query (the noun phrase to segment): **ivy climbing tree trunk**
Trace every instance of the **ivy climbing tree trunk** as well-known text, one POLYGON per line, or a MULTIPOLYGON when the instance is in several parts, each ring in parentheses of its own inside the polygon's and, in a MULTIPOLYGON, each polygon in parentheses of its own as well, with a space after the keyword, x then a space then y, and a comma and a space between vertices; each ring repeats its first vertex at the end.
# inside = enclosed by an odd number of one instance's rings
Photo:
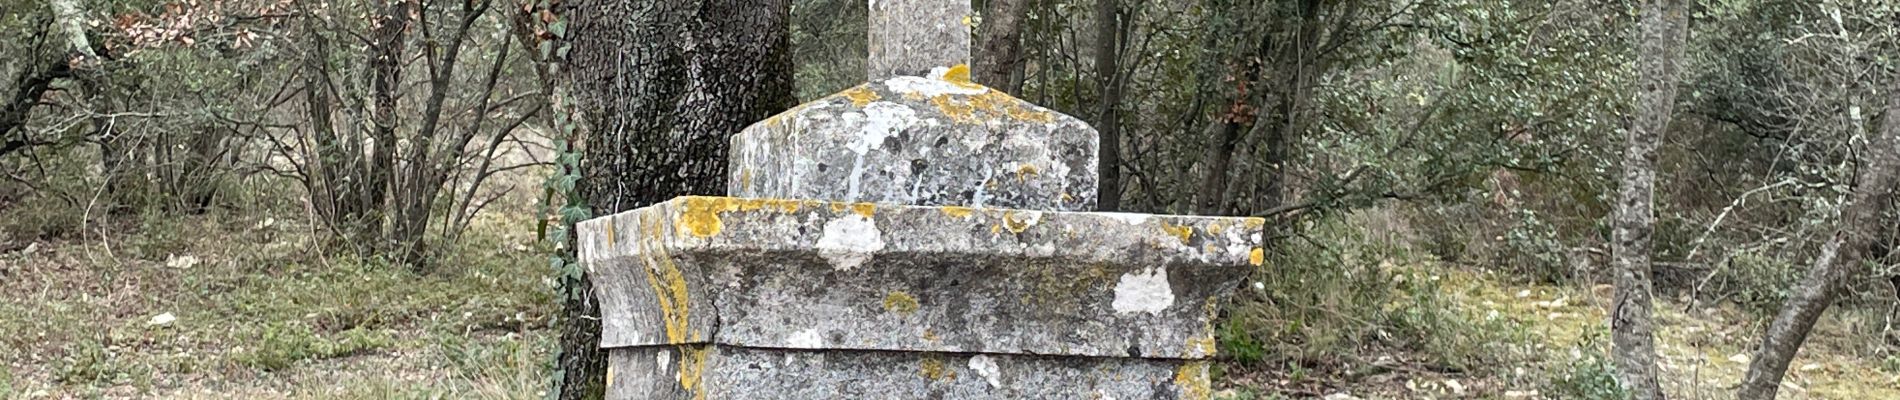
POLYGON ((1775 398, 1786 371, 1819 317, 1840 296, 1843 281, 1854 274, 1864 256, 1872 253, 1882 224, 1880 212, 1891 206, 1896 174, 1900 174, 1900 78, 1896 78, 1887 91, 1888 100, 1884 119, 1878 132, 1869 139, 1857 172, 1856 183, 1851 202, 1846 205, 1834 234, 1825 242, 1807 274, 1792 290, 1786 302, 1770 324, 1743 380, 1737 397, 1743 400, 1766 400, 1775 398))
POLYGON ((1685 0, 1647 0, 1642 5, 1637 46, 1638 72, 1634 109, 1627 122, 1625 147, 1616 206, 1612 218, 1612 260, 1615 286, 1614 305, 1609 320, 1612 332, 1612 355, 1620 384, 1635 400, 1663 399, 1656 371, 1650 258, 1652 245, 1656 151, 1673 112, 1676 96, 1682 45, 1686 31, 1685 0))
MULTIPOLYGON (((794 103, 789 35, 789 0, 572 0, 562 18, 571 25, 562 32, 572 43, 565 74, 585 130, 578 190, 596 217, 633 209, 682 195, 720 195, 724 193, 729 137, 748 125, 789 108, 794 103)), ((563 301, 567 323, 562 327, 561 399, 598 398, 604 386, 604 354, 597 348, 600 330, 591 290, 563 301)))

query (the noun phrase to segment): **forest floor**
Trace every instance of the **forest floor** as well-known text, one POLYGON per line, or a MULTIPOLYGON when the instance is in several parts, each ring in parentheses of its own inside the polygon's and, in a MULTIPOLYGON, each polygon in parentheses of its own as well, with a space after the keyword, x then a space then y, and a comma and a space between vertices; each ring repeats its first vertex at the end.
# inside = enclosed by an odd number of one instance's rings
MULTIPOLYGON (((1613 384, 1604 360, 1596 356, 1608 350, 1606 315, 1613 288, 1599 284, 1588 288, 1514 282, 1496 274, 1442 266, 1417 267, 1440 282, 1440 291, 1463 316, 1492 323, 1487 328, 1508 331, 1494 336, 1504 338, 1513 365, 1474 366, 1460 371, 1421 363, 1358 369, 1376 371, 1344 377, 1310 373, 1305 378, 1290 377, 1284 368, 1237 372, 1223 383, 1222 395, 1235 399, 1326 397, 1330 399, 1450 399, 1454 398, 1539 399, 1616 398, 1604 389, 1613 384)), ((1766 320, 1726 304, 1700 304, 1689 310, 1686 299, 1659 299, 1654 309, 1660 328, 1658 339, 1659 362, 1669 399, 1731 399, 1758 343, 1756 335, 1766 320)), ((1884 355, 1878 333, 1886 322, 1884 311, 1837 307, 1824 316, 1792 367, 1780 393, 1781 399, 1855 399, 1900 398, 1900 357, 1884 355)), ((1404 360, 1407 354, 1393 354, 1393 358, 1404 360)))
POLYGON ((0 399, 119 398, 248 399, 256 398, 363 399, 419 398, 538 399, 546 386, 552 340, 547 321, 555 302, 549 297, 544 250, 536 248, 530 214, 487 213, 476 222, 461 246, 424 273, 372 260, 319 256, 309 226, 276 218, 209 215, 91 227, 83 239, 42 242, 0 257, 0 399))
MULTIPOLYGON (((369 260, 320 256, 309 227, 283 219, 212 215, 124 222, 118 226, 90 226, 82 239, 42 242, 0 255, 0 398, 285 398, 334 399, 436 398, 539 399, 547 384, 552 335, 547 322, 555 307, 547 289, 547 264, 533 237, 529 213, 496 213, 480 218, 464 242, 426 273, 369 260)), ((1504 328, 1520 363, 1451 369, 1413 363, 1401 352, 1369 362, 1382 365, 1356 374, 1305 374, 1272 367, 1222 367, 1221 396, 1238 400, 1351 395, 1360 398, 1573 398, 1575 391, 1607 376, 1587 367, 1601 350, 1606 287, 1571 287, 1516 283, 1491 273, 1428 265, 1413 267, 1439 281, 1439 292, 1464 315, 1504 328), (1573 386, 1558 394, 1551 381, 1573 386)), ((1760 320, 1730 306, 1705 306, 1686 311, 1680 300, 1658 303, 1664 370, 1675 399, 1725 399, 1744 369, 1760 320)), ((1900 360, 1875 353, 1883 313, 1852 310, 1830 312, 1793 368, 1782 398, 1900 398, 1900 360)))

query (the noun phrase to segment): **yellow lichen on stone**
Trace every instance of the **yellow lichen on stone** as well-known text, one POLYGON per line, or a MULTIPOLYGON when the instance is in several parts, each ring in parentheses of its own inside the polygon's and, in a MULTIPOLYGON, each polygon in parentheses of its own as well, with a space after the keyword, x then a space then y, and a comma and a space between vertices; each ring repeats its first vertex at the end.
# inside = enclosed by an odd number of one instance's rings
POLYGON ((739 179, 742 190, 750 190, 752 185, 752 170, 748 168, 741 169, 739 179))
POLYGON ((1030 226, 1034 225, 1034 220, 1030 219, 1023 219, 1019 217, 1017 212, 1013 211, 1005 211, 1001 220, 1002 226, 1011 232, 1016 233, 1021 233, 1027 230, 1030 226))
POLYGON ((1190 338, 1187 343, 1189 347, 1187 353, 1193 355, 1211 356, 1217 353, 1217 344, 1213 323, 1218 317, 1218 297, 1209 296, 1203 304, 1203 317, 1201 321, 1201 330, 1190 338))
POLYGON ((606 243, 610 246, 616 245, 616 239, 615 237, 617 225, 613 219, 609 218, 604 225, 606 243))
POLYGON ((931 342, 937 342, 941 340, 941 339, 933 330, 927 329, 922 333, 921 337, 923 340, 931 342))
POLYGON ((875 213, 875 204, 867 202, 859 202, 851 205, 852 211, 867 219, 873 217, 875 213))
POLYGON ((1212 398, 1212 389, 1211 382, 1208 376, 1208 363, 1204 361, 1189 361, 1178 369, 1174 379, 1174 383, 1180 395, 1179 399, 1188 400, 1206 400, 1212 398))
POLYGON ((931 97, 930 101, 934 105, 946 116, 959 123, 975 123, 979 121, 975 116, 976 108, 967 102, 955 100, 952 95, 944 94, 931 97))
POLYGON ((734 201, 735 205, 727 210, 730 211, 735 210, 740 211, 754 211, 766 207, 766 203, 770 201, 766 199, 749 198, 747 199, 738 199, 734 201))
POLYGON ((767 127, 772 128, 776 128, 788 121, 793 119, 793 116, 797 115, 808 106, 805 104, 800 104, 785 111, 766 118, 762 123, 767 127))
POLYGON ((969 216, 973 214, 973 210, 971 208, 958 206, 944 206, 939 208, 941 212, 948 216, 961 219, 969 216))
POLYGON ((1039 174, 1039 169, 1031 163, 1023 163, 1016 171, 1017 178, 1019 182, 1025 181, 1030 177, 1039 174))
POLYGON ((656 221, 649 221, 643 213, 639 218, 639 223, 646 234, 637 240, 646 268, 641 269, 645 271, 650 288, 655 295, 662 316, 664 332, 669 344, 679 344, 698 339, 696 334, 690 333, 690 302, 688 285, 684 274, 668 253, 667 244, 659 242, 663 234, 663 225, 656 221))
POLYGON ((1189 243, 1193 232, 1193 227, 1186 225, 1176 225, 1164 220, 1160 222, 1163 230, 1168 235, 1176 237, 1183 243, 1189 243))
POLYGON ((1262 248, 1258 247, 1253 247, 1249 253, 1249 263, 1254 266, 1260 266, 1264 264, 1264 252, 1262 248))
POLYGON ((1009 107, 1003 111, 1011 118, 1021 121, 1044 123, 1050 123, 1054 121, 1055 115, 1049 111, 1037 109, 1033 106, 1027 106, 1020 100, 999 91, 993 91, 989 94, 983 96, 998 96, 1002 97, 997 101, 1008 101, 1009 107))
POLYGON ((1033 268, 1027 281, 1033 284, 1032 290, 1022 291, 1019 301, 1028 309, 1042 310, 1059 315, 1074 315, 1082 312, 1077 306, 1089 302, 1085 298, 1113 287, 1117 274, 1101 263, 1090 263, 1081 267, 1059 268, 1033 268))
POLYGON ((695 197, 684 198, 684 209, 680 216, 679 231, 683 234, 689 234, 702 238, 706 238, 716 235, 722 228, 719 213, 732 210, 735 206, 730 198, 710 197, 695 197))
POLYGON ((610 365, 605 368, 605 385, 610 387, 613 383, 614 373, 614 368, 610 365))
POLYGON ((854 106, 863 107, 870 103, 881 99, 881 96, 864 85, 861 85, 847 90, 839 94, 851 101, 854 106))
POLYGON ((954 370, 947 368, 940 355, 932 353, 924 355, 920 362, 919 369, 919 375, 930 380, 950 380, 954 379, 956 375, 954 370))
POLYGON ((1257 217, 1251 217, 1243 219, 1243 225, 1248 228, 1262 228, 1265 223, 1265 219, 1257 217))
POLYGON ((913 313, 918 310, 920 305, 916 298, 906 292, 900 291, 892 291, 883 299, 883 306, 886 311, 907 315, 913 313))
POLYGON ((1208 355, 1212 355, 1216 353, 1216 339, 1210 335, 1208 336, 1197 336, 1188 340, 1188 344, 1190 349, 1189 354, 1208 355))
POLYGON ((1203 229, 1210 235, 1219 235, 1224 232, 1225 226, 1218 222, 1209 222, 1203 229))
POLYGON ((707 357, 711 350, 710 346, 679 346, 681 353, 678 371, 678 380, 682 388, 694 394, 694 399, 701 400, 706 398, 705 389, 702 385, 705 366, 707 357))
POLYGON ((973 82, 971 75, 970 68, 967 64, 958 64, 947 68, 942 80, 965 87, 974 86, 979 86, 973 82))

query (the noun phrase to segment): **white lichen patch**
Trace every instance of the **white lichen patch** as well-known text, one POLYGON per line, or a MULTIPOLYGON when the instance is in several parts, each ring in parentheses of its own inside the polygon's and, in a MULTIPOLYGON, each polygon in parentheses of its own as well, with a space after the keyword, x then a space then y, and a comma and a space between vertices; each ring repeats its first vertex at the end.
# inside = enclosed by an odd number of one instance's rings
POLYGON ((800 331, 791 335, 787 340, 788 345, 794 348, 801 348, 812 349, 823 348, 824 342, 822 336, 818 330, 814 328, 800 331))
POLYGON ((671 362, 671 355, 669 351, 663 350, 656 352, 655 360, 657 368, 659 368, 660 372, 665 372, 671 362))
POLYGON ((1248 241, 1243 237, 1241 229, 1228 229, 1225 236, 1228 243, 1224 250, 1227 256, 1234 259, 1235 262, 1243 262, 1247 261, 1254 243, 1248 241))
POLYGON ((1115 287, 1115 297, 1111 305, 1117 314, 1131 314, 1145 312, 1156 316, 1173 304, 1175 297, 1168 282, 1165 266, 1137 272, 1126 273, 1121 276, 1115 287))
POLYGON ((1130 225, 1141 225, 1147 222, 1150 218, 1151 214, 1130 213, 1110 212, 1099 212, 1094 214, 1114 219, 1130 225))
MULTIPOLYGON (((916 112, 908 107, 890 102, 874 102, 865 106, 859 137, 847 144, 847 148, 856 154, 851 172, 847 182, 847 201, 857 201, 860 195, 862 177, 865 172, 865 158, 868 153, 882 144, 886 139, 899 133, 916 123, 916 112)), ((847 114, 848 119, 853 114, 847 114)))
POLYGON ((885 81, 886 86, 892 91, 901 94, 916 94, 928 97, 950 94, 959 95, 977 95, 986 93, 989 89, 981 86, 965 85, 959 85, 955 83, 943 80, 909 76, 898 76, 885 81))
POLYGON ((970 358, 968 362, 968 367, 981 377, 993 388, 1001 388, 1001 372, 994 360, 984 355, 979 354, 970 358))
POLYGON ((893 136, 916 123, 917 119, 916 112, 910 108, 899 104, 883 101, 871 103, 864 107, 864 119, 859 137, 846 146, 853 152, 862 155, 882 144, 888 137, 893 136))
POLYGON ((1042 215, 1042 211, 1030 210, 1021 210, 1023 211, 1018 211, 1013 214, 1015 222, 1019 223, 1025 227, 1037 225, 1041 221, 1042 215))
POLYGON ((822 235, 815 245, 819 253, 823 257, 837 270, 849 270, 861 265, 872 257, 873 253, 884 249, 885 243, 881 237, 881 233, 871 219, 858 215, 849 215, 828 221, 824 226, 822 235))

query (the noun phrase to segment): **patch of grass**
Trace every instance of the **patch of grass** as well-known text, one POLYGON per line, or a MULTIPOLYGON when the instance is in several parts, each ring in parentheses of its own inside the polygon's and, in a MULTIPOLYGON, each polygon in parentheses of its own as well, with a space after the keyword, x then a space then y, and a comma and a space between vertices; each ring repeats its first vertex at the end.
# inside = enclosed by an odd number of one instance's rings
POLYGON ((68 385, 87 386, 95 386, 122 383, 140 383, 143 387, 149 384, 151 371, 148 367, 121 359, 110 349, 96 341, 82 341, 74 345, 60 361, 55 377, 58 382, 68 385))
POLYGON ((302 360, 336 358, 363 354, 389 347, 392 341, 387 332, 364 329, 353 329, 334 335, 320 336, 306 326, 292 324, 269 324, 262 331, 262 338, 256 347, 236 356, 235 360, 244 365, 268 371, 283 370, 302 360))
MULTIPOLYGON (((1579 351, 1571 352, 1568 360, 1562 361, 1552 368, 1547 381, 1542 387, 1542 392, 1555 398, 1593 400, 1615 400, 1626 399, 1631 396, 1617 382, 1612 361, 1600 351, 1579 351)), ((1606 348, 1596 343, 1600 340, 1593 334, 1579 348, 1592 350, 1606 348)))
POLYGON ((120 221, 102 237, 41 243, 37 253, 0 255, 0 269, 14 275, 0 281, 0 333, 0 349, 0 368, 11 375, 1 382, 28 397, 336 398, 340 384, 391 390, 363 392, 355 398, 531 398, 546 383, 546 321, 554 306, 547 284, 547 267, 529 232, 516 233, 526 214, 485 215, 475 220, 461 245, 442 245, 436 268, 426 274, 373 259, 329 255, 311 249, 322 243, 311 227, 293 217, 276 218, 215 210, 205 214, 120 221), (458 356, 453 363, 436 337, 468 337, 475 356, 458 356), (161 326, 146 325, 153 314, 176 314, 177 321, 161 326), (171 255, 195 257, 197 263, 166 265, 171 255))

